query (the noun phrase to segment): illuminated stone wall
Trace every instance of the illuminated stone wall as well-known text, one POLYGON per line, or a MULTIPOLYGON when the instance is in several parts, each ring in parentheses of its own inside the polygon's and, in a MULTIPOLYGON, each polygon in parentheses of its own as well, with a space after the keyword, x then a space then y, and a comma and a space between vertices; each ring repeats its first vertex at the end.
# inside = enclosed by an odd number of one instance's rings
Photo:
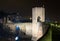
MULTIPOLYGON (((15 31, 15 27, 18 26, 19 26, 21 31, 26 33, 28 35, 33 35, 31 36, 37 38, 34 40, 36 40, 43 36, 43 31, 42 27, 43 29, 42 24, 41 22, 46 22, 45 21, 45 9, 41 7, 34 7, 36 8, 32 8, 32 23, 7 23, 6 26, 7 24, 10 28, 11 29, 14 31, 15 31), (40 17, 40 21, 42 21, 40 22, 37 22, 38 15, 40 17)), ((33 38, 32 37, 32 39, 33 39, 33 38)))
POLYGON ((34 36, 36 39, 34 40, 36 40, 41 37, 42 37, 43 33, 42 27, 42 23, 40 23, 43 22, 45 22, 45 9, 42 7, 34 7, 36 8, 32 8, 32 37, 33 35, 32 40, 34 36), (40 19, 38 20, 42 21, 40 22, 37 22, 37 18, 40 17, 40 19))
POLYGON ((32 35, 32 23, 6 23, 8 24, 5 24, 9 26, 11 30, 13 30, 14 33, 17 25, 18 27, 19 25, 20 30, 28 35, 32 35))
POLYGON ((37 19, 39 15, 40 18, 40 21, 43 22, 45 22, 45 8, 41 7, 34 7, 36 8, 32 8, 32 22, 37 23, 37 19))

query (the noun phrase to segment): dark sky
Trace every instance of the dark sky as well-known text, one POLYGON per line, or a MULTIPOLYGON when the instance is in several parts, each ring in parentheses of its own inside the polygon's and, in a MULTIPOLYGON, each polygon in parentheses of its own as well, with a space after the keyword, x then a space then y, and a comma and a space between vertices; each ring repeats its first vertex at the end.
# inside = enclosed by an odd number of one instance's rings
POLYGON ((59 22, 60 18, 60 1, 58 0, 47 0, 45 5, 46 11, 46 16, 54 20, 58 20, 59 22))
POLYGON ((17 12, 18 11, 22 16, 26 15, 24 16, 31 16, 31 6, 32 8, 31 4, 32 6, 32 1, 30 0, 3 0, 1 1, 0 2, 0 10, 2 10, 6 12, 17 12))
POLYGON ((23 16, 32 16, 32 8, 36 6, 42 6, 43 3, 45 6, 46 13, 46 17, 51 18, 49 19, 60 20, 60 1, 58 0, 3 0, 1 1, 0 2, 0 10, 4 10, 6 12, 17 12, 17 11, 23 16))

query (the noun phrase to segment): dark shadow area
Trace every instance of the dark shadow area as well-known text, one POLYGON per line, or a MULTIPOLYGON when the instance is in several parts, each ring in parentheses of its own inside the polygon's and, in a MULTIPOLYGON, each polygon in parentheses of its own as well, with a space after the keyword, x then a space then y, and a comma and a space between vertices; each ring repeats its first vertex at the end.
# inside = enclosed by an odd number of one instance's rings
POLYGON ((52 27, 52 41, 59 41, 60 39, 60 28, 56 27, 52 27))

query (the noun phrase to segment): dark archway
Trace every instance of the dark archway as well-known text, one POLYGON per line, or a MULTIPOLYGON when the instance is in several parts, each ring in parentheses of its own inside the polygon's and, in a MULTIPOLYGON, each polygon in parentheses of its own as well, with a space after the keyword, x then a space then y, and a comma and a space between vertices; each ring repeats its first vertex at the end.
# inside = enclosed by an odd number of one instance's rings
POLYGON ((40 22, 40 16, 37 17, 37 22, 40 22))

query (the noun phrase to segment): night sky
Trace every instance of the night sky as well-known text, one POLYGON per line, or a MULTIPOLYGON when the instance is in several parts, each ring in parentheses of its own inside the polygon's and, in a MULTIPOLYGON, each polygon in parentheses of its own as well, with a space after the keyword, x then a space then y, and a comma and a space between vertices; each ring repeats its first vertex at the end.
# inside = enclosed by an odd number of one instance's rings
POLYGON ((58 0, 48 0, 48 2, 47 0, 45 4, 46 12, 46 17, 49 17, 50 19, 59 21, 60 19, 60 1, 58 0))
POLYGON ((32 5, 31 7, 32 1, 30 0, 3 0, 1 1, 0 2, 0 10, 3 10, 5 12, 19 12, 21 16, 31 16, 31 14, 32 10, 31 12, 32 5))
POLYGON ((60 1, 58 0, 1 0, 3 1, 0 0, 0 10, 2 10, 6 12, 17 12, 18 11, 21 15, 22 16, 32 16, 32 8, 38 6, 39 7, 43 5, 44 3, 46 12, 46 18, 49 18, 55 20, 60 20, 60 1))

